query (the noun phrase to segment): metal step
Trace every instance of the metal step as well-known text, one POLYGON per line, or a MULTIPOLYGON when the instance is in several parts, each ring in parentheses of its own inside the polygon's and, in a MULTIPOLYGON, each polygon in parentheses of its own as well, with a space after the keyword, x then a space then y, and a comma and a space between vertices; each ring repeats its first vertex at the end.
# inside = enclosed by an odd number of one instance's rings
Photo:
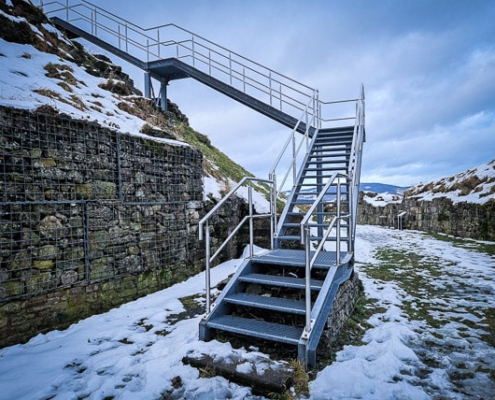
MULTIPOLYGON (((314 188, 317 184, 314 182, 303 183, 305 182, 297 184, 296 189, 303 187, 310 187, 314 188)), ((347 183, 343 183, 342 186, 350 186, 350 182, 348 185, 347 183)), ((331 185, 334 186, 336 185, 331 185)))
POLYGON ((311 164, 317 163, 315 162, 326 164, 324 163, 329 163, 337 161, 348 161, 350 157, 349 154, 340 154, 335 153, 331 154, 321 155, 315 154, 308 159, 307 163, 313 163, 311 164))
MULTIPOLYGON (((251 259, 253 263, 257 264, 259 263, 273 265, 277 265, 283 268, 284 266, 303 267, 305 266, 305 250, 283 249, 277 249, 253 258, 251 259)), ((321 252, 318 257, 313 267, 327 269, 331 265, 335 265, 336 261, 336 256, 335 252, 321 252)), ((311 258, 314 254, 314 251, 310 251, 311 258)))
MULTIPOLYGON (((292 212, 288 213, 288 216, 293 217, 301 217, 301 220, 305 213, 303 212, 292 212)), ((326 216, 334 216, 335 214, 335 212, 321 212, 323 213, 318 213, 319 215, 326 216)), ((290 224, 294 223, 292 222, 288 223, 290 224)), ((282 224, 285 226, 286 223, 282 224)), ((342 214, 344 214, 343 212, 342 214)), ((299 223, 298 225, 300 225, 299 223)))
POLYGON ((349 155, 349 151, 341 151, 345 149, 335 149, 332 151, 323 149, 327 147, 333 148, 333 145, 329 144, 328 146, 324 145, 315 144, 313 148, 313 153, 320 151, 325 151, 330 158, 330 156, 337 157, 345 157, 349 155), (339 153, 335 150, 339 150, 340 152, 339 153))
MULTIPOLYGON (((312 192, 306 191, 296 191, 293 196, 295 200, 299 199, 299 197, 312 196, 315 198, 321 193, 318 191, 310 191, 312 192)), ((337 193, 333 192, 328 192, 327 191, 326 196, 331 196, 335 198, 337 193)), ((328 199, 324 199, 324 203, 332 203, 337 200, 335 199, 330 200, 328 199)), ((347 193, 347 191, 341 190, 341 194, 343 198, 347 193)), ((342 202, 347 200, 341 199, 341 204, 343 203, 342 202)), ((347 189, 344 187, 340 189, 347 189)), ((306 199, 301 199, 304 200, 308 200, 306 199)), ((334 187, 336 186, 331 186, 334 187)))
MULTIPOLYGON (((304 168, 304 172, 323 172, 332 171, 341 170, 344 168, 340 167, 322 167, 318 168, 304 168)), ((345 161, 342 161, 342 163, 345 163, 345 161)))
POLYGON ((318 145, 322 143, 330 143, 335 144, 339 143, 347 145, 349 145, 352 143, 352 139, 353 139, 352 135, 347 136, 341 135, 343 136, 336 136, 320 137, 316 138, 315 142, 313 144, 318 145))
POLYGON ((272 341, 280 342, 297 345, 302 334, 303 328, 288 326, 276 323, 262 321, 254 319, 249 319, 227 315, 224 315, 211 320, 207 323, 209 328, 218 329, 225 331, 272 341))
MULTIPOLYGON (((281 235, 277 236, 278 241, 279 240, 286 241, 300 241, 300 236, 298 235, 281 235)), ((310 241, 315 241, 320 242, 323 238, 324 237, 318 236, 310 236, 310 241)), ((327 237, 326 242, 336 242, 336 237, 332 237, 331 236, 327 237)), ((347 237, 342 237, 341 235, 340 241, 343 242, 347 241, 347 237)))
MULTIPOLYGON (((285 223, 284 222, 283 227, 288 228, 300 228, 300 224, 296 223, 285 223)), ((315 227, 313 228, 322 227, 328 227, 328 223, 320 223, 322 224, 316 223, 312 223, 307 225, 310 227, 315 227)), ((341 222, 341 228, 347 227, 347 224, 343 222, 341 222)))
POLYGON ((245 293, 237 293, 225 297, 224 300, 229 303, 250 307, 268 310, 288 313, 301 315, 305 315, 305 302, 277 297, 273 297, 249 294, 245 293))
MULTIPOLYGON (((317 171, 311 170, 313 171, 304 171, 307 173, 312 173, 310 174, 306 174, 304 178, 309 179, 321 178, 323 181, 332 177, 334 173, 330 174, 317 174, 317 173, 322 171, 317 171)), ((340 167, 335 167, 333 168, 328 168, 327 167, 326 172, 332 171, 334 172, 338 172, 347 173, 347 172, 344 168, 340 167)))
MULTIPOLYGON (((283 287, 295 289, 305 289, 305 278, 300 278, 285 276, 252 273, 239 277, 239 281, 244 282, 253 283, 261 285, 267 285, 279 287, 283 287)), ((323 283, 321 280, 311 279, 310 284, 310 289, 315 291, 320 290, 323 283)))

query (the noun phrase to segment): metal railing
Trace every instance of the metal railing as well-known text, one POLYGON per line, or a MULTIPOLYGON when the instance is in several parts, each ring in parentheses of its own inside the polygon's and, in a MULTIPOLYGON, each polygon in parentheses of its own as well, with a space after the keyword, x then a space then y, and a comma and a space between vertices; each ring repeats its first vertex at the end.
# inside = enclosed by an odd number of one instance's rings
POLYGON ((320 101, 318 90, 315 90, 313 96, 303 110, 301 115, 288 137, 275 161, 269 174, 269 179, 275 181, 276 198, 283 190, 293 190, 294 186, 297 182, 297 174, 308 152, 311 136, 317 135, 317 130, 321 129, 330 128, 334 125, 343 121, 350 121, 350 125, 358 126, 359 122, 359 114, 357 110, 361 100, 360 98, 335 101, 320 101), (303 123, 306 127, 305 132, 302 136, 298 136, 298 129, 303 123), (354 115, 349 115, 348 102, 355 106, 354 115), (277 174, 278 169, 284 169, 281 173, 277 174), (281 180, 276 179, 277 175, 282 176, 281 180), (304 148, 304 152, 300 151, 304 148))
POLYGON ((305 303, 306 312, 305 337, 308 337, 312 328, 311 311, 311 291, 310 287, 311 271, 331 232, 335 230, 336 238, 335 242, 336 266, 341 265, 342 240, 341 233, 341 221, 347 218, 347 233, 345 243, 347 252, 352 253, 354 245, 360 177, 362 151, 364 139, 364 87, 362 87, 359 100, 353 100, 356 105, 356 114, 353 118, 355 122, 350 161, 347 173, 334 173, 327 181, 303 218, 300 223, 301 233, 301 242, 305 249, 305 274, 306 278, 305 287, 305 303), (313 255, 311 257, 311 228, 319 225, 311 222, 315 212, 319 207, 331 186, 336 186, 336 214, 326 227, 313 255), (348 195, 349 205, 346 213, 342 213, 341 198, 342 194, 341 185, 347 186, 349 191, 348 195))
MULTIPOLYGON (((335 227, 336 239, 336 266, 338 267, 341 263, 341 219, 350 219, 351 213, 342 214, 341 209, 341 186, 347 184, 349 177, 347 174, 339 173, 334 173, 329 179, 303 218, 300 223, 301 231, 301 243, 305 248, 305 293, 306 321, 305 332, 309 333, 311 329, 311 271, 328 238, 328 237, 335 227), (330 187, 337 185, 336 198, 336 214, 326 228, 312 257, 311 255, 311 228, 318 226, 312 222, 315 211, 322 202, 330 187)), ((350 236, 347 235, 346 245, 348 250, 350 246, 350 236)))
POLYGON ((356 103, 356 115, 349 167, 349 174, 353 186, 349 189, 351 193, 350 198, 352 202, 352 206, 351 210, 353 215, 351 223, 352 231, 352 237, 351 244, 354 244, 355 230, 357 222, 357 210, 359 191, 363 146, 365 139, 365 133, 364 129, 365 119, 365 100, 364 85, 361 89, 360 97, 356 103))
MULTIPOLYGON (((213 255, 211 255, 211 245, 209 225, 209 221, 224 204, 229 199, 236 194, 237 191, 248 182, 258 182, 273 185, 273 181, 251 177, 244 177, 241 181, 208 212, 201 220, 198 227, 199 231, 199 240, 205 239, 206 253, 206 267, 205 271, 206 291, 206 306, 207 314, 211 313, 211 288, 210 277, 211 263, 221 252, 227 244, 236 234, 246 221, 249 221, 249 257, 253 257, 254 253, 254 219, 259 218, 270 218, 270 231, 273 235, 273 212, 262 214, 254 214, 252 198, 252 193, 253 187, 248 184, 248 205, 249 213, 239 223, 217 249, 213 255)), ((273 210, 273 204, 276 199, 270 198, 270 210, 273 210)), ((273 237, 270 242, 273 243, 273 237)))
MULTIPOLYGON (((143 28, 85 0, 74 2, 68 0, 64 2, 58 1, 45 2, 41 0, 40 6, 48 16, 57 16, 135 57, 147 63, 168 58, 176 58, 201 71, 291 116, 300 113, 314 96, 314 89, 262 65, 190 31, 172 23, 147 28, 143 28)), ((317 115, 317 106, 311 111, 317 115)))
MULTIPOLYGON (((316 116, 310 112, 310 105, 313 103, 317 104, 317 98, 318 94, 316 90, 314 96, 310 101, 302 113, 298 121, 290 133, 279 154, 269 174, 269 179, 274 182, 271 197, 275 199, 279 198, 281 192, 290 178, 293 185, 297 180, 297 178, 303 158, 307 155, 310 139, 309 133, 313 123, 316 119, 316 116), (288 153, 290 158, 286 171, 282 176, 280 183, 277 182, 277 169, 288 153), (300 136, 298 132, 299 126, 304 123, 306 127, 304 135, 300 136), (300 152, 304 147, 304 155, 300 152)), ((275 216, 274 225, 277 226, 277 214, 276 210, 272 210, 275 216)))

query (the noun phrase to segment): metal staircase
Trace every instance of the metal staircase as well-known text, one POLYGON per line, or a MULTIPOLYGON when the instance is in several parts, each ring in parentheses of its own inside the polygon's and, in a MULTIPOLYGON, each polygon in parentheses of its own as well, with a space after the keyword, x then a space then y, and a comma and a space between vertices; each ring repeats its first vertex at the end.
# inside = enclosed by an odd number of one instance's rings
MULTIPOLYGON (((361 147, 364 137, 363 113, 364 109, 358 106, 355 126, 315 130, 299 168, 299 172, 273 234, 273 249, 257 257, 253 253, 252 233, 250 257, 242 264, 213 304, 210 303, 209 280, 207 284, 207 314, 200 324, 200 339, 210 340, 220 331, 297 346, 298 358, 308 366, 316 365, 316 351, 336 294, 341 284, 350 278, 353 270, 353 255, 355 220, 357 205, 356 196, 359 179, 357 166, 360 162, 361 150, 356 149, 356 143, 361 147)), ((204 232, 209 235, 208 221, 216 212, 245 182, 241 182, 200 222, 200 235, 204 232)), ((207 236, 207 276, 209 276, 210 263, 222 249, 221 246, 211 258, 209 240, 207 236)), ((271 217, 276 220, 276 212, 263 215, 254 215, 250 201, 250 213, 241 224, 256 217, 271 217)), ((276 187, 274 180, 268 180, 272 185, 276 187)), ((277 198, 275 188, 272 200, 277 198)))
POLYGON ((160 82, 160 99, 162 107, 166 108, 166 88, 171 80, 191 77, 292 129, 267 179, 248 177, 242 179, 199 223, 199 235, 206 243, 206 313, 200 324, 199 339, 209 340, 222 331, 297 346, 298 358, 308 366, 315 365, 317 348, 338 288, 352 275, 357 204, 363 143, 365 139, 364 120, 364 88, 357 99, 329 102, 321 101, 316 90, 293 80, 173 24, 144 29, 84 0, 74 5, 68 0, 64 4, 56 1, 39 4, 56 24, 76 36, 82 37, 144 70, 146 96, 151 97, 151 77, 160 82), (210 279, 211 263, 246 222, 250 231, 249 255, 217 298, 212 298, 210 279), (210 225, 219 209, 245 185, 248 190, 249 212, 211 256, 210 225), (269 218, 272 248, 261 255, 254 256, 254 220, 258 218, 269 218), (252 188, 259 183, 270 186, 270 212, 256 215, 252 201, 252 188), (277 205, 282 195, 287 195, 283 210, 280 214, 277 205), (352 112, 341 110, 350 107, 352 112))
MULTIPOLYGON (((350 180, 343 177, 339 178, 334 174, 346 174, 349 168, 354 126, 322 130, 318 130, 311 143, 305 160, 300 171, 300 175, 294 188, 289 195, 288 204, 281 216, 281 223, 274 247, 293 247, 301 241, 300 223, 305 214, 304 210, 313 204, 315 198, 319 195, 327 181, 334 180, 315 211, 313 229, 314 239, 322 240, 323 230, 326 225, 326 221, 336 215, 339 209, 341 216, 351 214, 349 207, 350 180), (337 207, 337 197, 339 201, 339 207, 337 207)), ((339 240, 347 241, 350 232, 346 231, 344 235, 339 236, 339 240)), ((348 223, 341 223, 340 228, 349 228, 348 223)), ((326 240, 337 240, 336 236, 326 240)))

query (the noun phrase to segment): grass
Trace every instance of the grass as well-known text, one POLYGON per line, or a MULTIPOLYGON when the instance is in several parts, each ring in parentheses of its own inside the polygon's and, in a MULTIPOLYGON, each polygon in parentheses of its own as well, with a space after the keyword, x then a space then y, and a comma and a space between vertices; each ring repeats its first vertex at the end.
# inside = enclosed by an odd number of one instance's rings
MULTIPOLYGON (((419 332, 423 340, 410 344, 425 366, 424 372, 420 369, 416 374, 420 379, 422 373, 426 376, 434 369, 443 369, 447 368, 443 363, 453 354, 462 354, 461 361, 449 361, 448 376, 458 393, 469 393, 469 382, 479 373, 483 373, 495 382, 495 369, 484 357, 470 352, 466 347, 480 340, 495 348, 495 308, 490 307, 489 293, 483 290, 483 281, 487 280, 487 288, 492 278, 488 275, 479 272, 461 269, 457 261, 452 261, 441 257, 422 253, 420 243, 409 243, 410 249, 381 248, 376 251, 375 258, 380 261, 375 264, 368 264, 363 267, 364 272, 378 284, 391 282, 398 287, 398 294, 402 302, 401 309, 406 318, 420 322, 419 332), (472 285, 475 281, 480 282, 481 286, 472 285)), ((481 242, 441 235, 430 235, 439 240, 449 242, 455 247, 495 256, 495 245, 488 242, 481 242)))
POLYGON ((495 257, 495 243, 491 242, 477 241, 443 234, 429 233, 428 235, 434 239, 442 241, 451 243, 453 246, 470 250, 473 250, 482 253, 488 254, 495 257))

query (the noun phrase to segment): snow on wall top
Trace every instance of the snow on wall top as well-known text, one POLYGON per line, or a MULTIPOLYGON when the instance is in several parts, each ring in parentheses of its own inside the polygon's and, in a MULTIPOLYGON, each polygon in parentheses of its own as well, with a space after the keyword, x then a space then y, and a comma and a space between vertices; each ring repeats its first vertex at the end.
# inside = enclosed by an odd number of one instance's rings
POLYGON ((451 199, 453 203, 466 202, 470 203, 483 204, 491 200, 495 199, 495 159, 487 163, 461 173, 441 179, 438 181, 425 184, 422 183, 405 192, 405 196, 415 198, 419 200, 431 201, 432 199, 441 197, 451 199))

